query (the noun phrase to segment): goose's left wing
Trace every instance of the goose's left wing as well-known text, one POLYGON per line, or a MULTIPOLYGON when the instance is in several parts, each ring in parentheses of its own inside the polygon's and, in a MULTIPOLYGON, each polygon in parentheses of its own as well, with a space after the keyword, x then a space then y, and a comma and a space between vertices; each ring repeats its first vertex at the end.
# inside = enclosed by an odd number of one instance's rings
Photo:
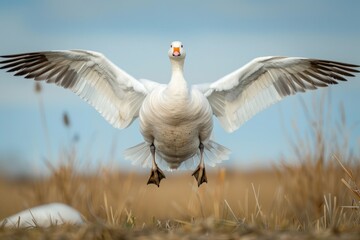
POLYGON ((296 93, 320 87, 325 87, 331 84, 336 84, 340 81, 346 81, 345 77, 353 77, 355 72, 359 72, 357 65, 325 60, 291 57, 261 57, 253 60, 241 68, 206 86, 204 85, 198 87, 205 95, 208 99, 212 107, 214 114, 220 121, 222 126, 229 132, 235 131, 246 121, 265 108, 279 101, 285 97, 296 93))

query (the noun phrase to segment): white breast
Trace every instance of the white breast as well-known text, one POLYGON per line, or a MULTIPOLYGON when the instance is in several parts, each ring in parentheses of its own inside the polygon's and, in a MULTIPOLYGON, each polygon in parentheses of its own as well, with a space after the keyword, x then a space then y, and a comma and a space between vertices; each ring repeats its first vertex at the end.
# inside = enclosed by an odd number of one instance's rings
POLYGON ((207 142, 210 137, 212 129, 212 110, 206 98, 198 90, 191 90, 187 95, 178 94, 174 94, 165 87, 162 87, 155 90, 145 99, 139 115, 141 132, 146 142, 150 144, 154 143, 158 155, 169 164, 171 168, 177 168, 180 164, 193 156, 197 153, 200 142, 207 142))

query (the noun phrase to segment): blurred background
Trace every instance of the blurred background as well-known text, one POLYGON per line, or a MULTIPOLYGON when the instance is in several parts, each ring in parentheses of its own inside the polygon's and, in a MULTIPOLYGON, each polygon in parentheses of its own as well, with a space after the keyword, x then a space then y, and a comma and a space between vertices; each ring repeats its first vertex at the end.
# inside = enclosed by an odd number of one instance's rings
MULTIPOLYGON (((84 49, 101 52, 121 68, 136 78, 145 78, 167 84, 170 78, 170 65, 167 55, 169 44, 176 39, 182 41, 187 51, 185 70, 186 79, 192 84, 214 81, 242 66, 255 57, 271 55, 309 57, 360 64, 360 14, 360 2, 355 0, 252 1, 248 0, 210 1, 117 1, 113 0, 105 1, 88 0, 40 1, 5 0, 0 2, 0 55, 47 50, 84 49)), ((134 171, 145 171, 123 159, 122 151, 142 141, 136 120, 129 128, 122 130, 115 129, 102 118, 92 107, 70 92, 52 85, 41 84, 41 93, 36 93, 34 82, 0 71, 0 173, 10 176, 34 176, 49 174, 49 164, 55 166, 60 163, 63 150, 75 146, 80 169, 95 169, 100 165, 111 164, 116 169, 134 171), (63 124, 64 113, 69 117, 70 125, 63 124)), ((329 88, 290 97, 258 114, 233 134, 226 133, 215 118, 214 136, 216 141, 232 150, 231 159, 221 166, 243 169, 268 168, 284 160, 290 163, 296 158, 290 143, 300 134, 306 134, 310 123, 306 111, 325 99, 329 107, 325 116, 336 120, 346 115, 346 125, 350 128, 348 138, 350 148, 359 148, 360 127, 358 123, 360 119, 360 75, 347 82, 329 88)), ((334 127, 328 126, 329 132, 334 127)))

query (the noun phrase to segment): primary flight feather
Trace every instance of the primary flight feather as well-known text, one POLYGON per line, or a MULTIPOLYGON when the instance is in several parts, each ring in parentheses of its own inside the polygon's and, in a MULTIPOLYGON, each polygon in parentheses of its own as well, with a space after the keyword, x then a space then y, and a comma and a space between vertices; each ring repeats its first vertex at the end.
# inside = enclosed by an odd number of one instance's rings
POLYGON ((225 130, 229 132, 234 131, 258 112, 288 96, 300 92, 346 81, 346 77, 354 77, 359 70, 357 65, 333 61, 293 57, 285 57, 273 56, 256 58, 247 64, 213 83, 189 86, 184 78, 183 69, 186 52, 181 42, 177 41, 171 43, 168 53, 173 71, 169 84, 163 84, 143 79, 136 79, 115 65, 103 55, 97 52, 80 50, 54 51, 36 52, 1 56, 5 59, 0 62, 0 68, 15 73, 14 75, 55 84, 69 89, 91 104, 110 124, 117 128, 127 128, 135 118, 139 118, 141 132, 145 141, 125 151, 125 157, 141 165, 151 167, 151 174, 147 184, 155 184, 159 186, 160 182, 165 176, 157 164, 164 163, 171 169, 176 169, 183 164, 187 165, 199 159, 199 163, 193 174, 199 185, 207 181, 205 169, 205 162, 212 166, 228 158, 230 151, 226 148, 210 139, 213 127, 213 114, 217 117, 225 130))

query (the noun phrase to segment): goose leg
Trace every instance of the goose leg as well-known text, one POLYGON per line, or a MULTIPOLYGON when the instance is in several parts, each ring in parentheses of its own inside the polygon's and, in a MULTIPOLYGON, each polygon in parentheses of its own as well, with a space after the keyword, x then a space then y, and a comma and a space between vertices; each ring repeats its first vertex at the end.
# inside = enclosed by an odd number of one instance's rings
POLYGON ((160 182, 165 176, 161 169, 159 168, 158 167, 155 160, 155 148, 154 144, 151 144, 150 149, 152 156, 152 165, 151 174, 147 183, 148 184, 154 184, 158 186, 159 187, 160 182))
POLYGON ((194 176, 198 183, 198 188, 202 183, 206 182, 207 184, 207 179, 204 162, 204 155, 203 157, 204 150, 204 146, 201 142, 199 146, 200 152, 200 162, 198 166, 194 172, 193 172, 192 176, 194 176))

